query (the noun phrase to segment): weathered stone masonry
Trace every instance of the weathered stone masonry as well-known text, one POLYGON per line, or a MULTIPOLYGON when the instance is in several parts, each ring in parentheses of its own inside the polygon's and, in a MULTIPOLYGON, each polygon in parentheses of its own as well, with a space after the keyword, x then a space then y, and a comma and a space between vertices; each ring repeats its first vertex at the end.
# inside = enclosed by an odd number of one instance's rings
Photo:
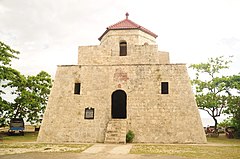
POLYGON ((78 65, 66 65, 58 66, 53 88, 52 89, 38 139, 39 142, 90 142, 125 143, 125 137, 127 130, 132 130, 135 134, 134 142, 161 143, 205 143, 206 139, 196 104, 185 64, 169 64, 169 53, 159 51, 155 41, 156 35, 148 30, 131 21, 126 16, 126 19, 109 27, 100 38, 101 44, 97 46, 80 46, 78 56, 78 65), (94 108, 94 119, 85 119, 85 109, 89 107, 94 108), (126 43, 127 56, 122 56, 119 55, 121 42, 126 43), (168 87, 167 94, 162 94, 161 87, 162 82, 166 82, 168 87), (80 94, 74 94, 75 83, 80 83, 80 94), (124 114, 123 117, 117 118, 115 113, 119 112, 124 114), (122 92, 125 96, 118 95, 116 96, 112 95, 119 90, 120 95, 122 92), (122 105, 126 107, 126 111, 121 110, 122 105))

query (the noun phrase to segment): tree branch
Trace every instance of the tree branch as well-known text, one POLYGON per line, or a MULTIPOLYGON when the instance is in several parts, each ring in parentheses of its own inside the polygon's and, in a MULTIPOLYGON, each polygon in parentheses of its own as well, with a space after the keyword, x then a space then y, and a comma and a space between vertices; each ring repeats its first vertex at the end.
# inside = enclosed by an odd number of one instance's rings
POLYGON ((210 114, 209 110, 202 108, 198 108, 205 111, 212 117, 213 117, 211 113, 210 114))
POLYGON ((220 109, 218 117, 219 116, 220 116, 223 108, 224 108, 225 105, 223 104, 220 109))

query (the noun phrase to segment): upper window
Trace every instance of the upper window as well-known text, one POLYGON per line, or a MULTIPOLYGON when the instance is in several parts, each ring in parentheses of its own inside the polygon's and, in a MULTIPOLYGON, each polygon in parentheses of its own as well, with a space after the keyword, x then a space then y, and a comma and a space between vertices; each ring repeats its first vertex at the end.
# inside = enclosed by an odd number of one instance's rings
POLYGON ((169 89, 168 82, 161 82, 161 94, 169 94, 169 89))
POLYGON ((80 94, 81 84, 82 83, 75 83, 74 94, 80 94))
POLYGON ((124 42, 120 42, 120 56, 126 56, 127 54, 127 44, 124 40, 124 42))

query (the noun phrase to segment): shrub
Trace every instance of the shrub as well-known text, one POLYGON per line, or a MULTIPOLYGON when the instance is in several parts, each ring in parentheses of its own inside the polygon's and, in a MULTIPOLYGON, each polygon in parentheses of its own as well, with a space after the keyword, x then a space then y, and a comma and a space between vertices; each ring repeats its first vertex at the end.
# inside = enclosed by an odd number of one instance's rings
POLYGON ((234 138, 239 139, 240 139, 240 130, 236 130, 236 132, 234 134, 234 138))
POLYGON ((127 134, 126 135, 126 141, 127 143, 131 143, 133 140, 135 136, 136 135, 132 132, 134 131, 129 130, 127 134))

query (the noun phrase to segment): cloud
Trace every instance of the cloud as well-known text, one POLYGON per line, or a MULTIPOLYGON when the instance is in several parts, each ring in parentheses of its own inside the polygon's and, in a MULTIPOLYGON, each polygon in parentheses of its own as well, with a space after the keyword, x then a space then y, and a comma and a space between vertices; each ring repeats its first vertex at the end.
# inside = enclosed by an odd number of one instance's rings
POLYGON ((229 47, 230 49, 234 50, 238 50, 239 52, 240 48, 240 38, 232 37, 228 38, 225 38, 221 39, 220 44, 221 45, 225 45, 229 47))
POLYGON ((17 0, 0 0, 0 40, 5 42, 13 48, 21 52, 19 61, 15 62, 15 66, 22 69, 26 73, 31 73, 40 69, 46 69, 53 73, 57 64, 77 64, 77 49, 79 45, 98 45, 99 41, 97 39, 105 30, 109 26, 125 18, 125 11, 130 13, 129 18, 139 24, 149 29, 159 35, 157 41, 160 50, 169 51, 171 60, 173 62, 197 63, 207 59, 208 57, 228 54, 234 50, 239 53, 239 43, 235 40, 240 38, 239 32, 240 24, 237 19, 238 19, 240 3, 232 0, 225 0, 221 1, 213 0, 212 1, 202 0, 197 1, 185 0, 180 1, 176 0, 162 1, 149 0, 147 3, 140 2, 136 0, 124 0, 120 1, 104 0, 100 1, 90 0, 86 1, 82 0, 25 0, 21 1, 17 0), (233 36, 235 39, 226 39, 233 36))
POLYGON ((159 50, 168 51, 170 54, 170 59, 172 63, 196 63, 205 62, 210 57, 234 55, 233 63, 228 73, 239 73, 240 49, 240 23, 239 19, 240 11, 240 1, 234 0, 194 0, 196 1, 188 0, 150 0, 146 1, 132 0, 123 0, 119 1, 107 0, 22 0, 0 0, 0 40, 21 52, 20 59, 13 61, 13 66, 26 75, 34 75, 38 73, 42 70, 46 71, 54 77, 57 65, 66 64, 77 64, 77 60, 78 46, 91 45, 99 45, 98 39, 108 26, 112 25, 125 18, 125 13, 129 11, 129 18, 135 22, 158 34, 157 43, 159 46, 159 50))

